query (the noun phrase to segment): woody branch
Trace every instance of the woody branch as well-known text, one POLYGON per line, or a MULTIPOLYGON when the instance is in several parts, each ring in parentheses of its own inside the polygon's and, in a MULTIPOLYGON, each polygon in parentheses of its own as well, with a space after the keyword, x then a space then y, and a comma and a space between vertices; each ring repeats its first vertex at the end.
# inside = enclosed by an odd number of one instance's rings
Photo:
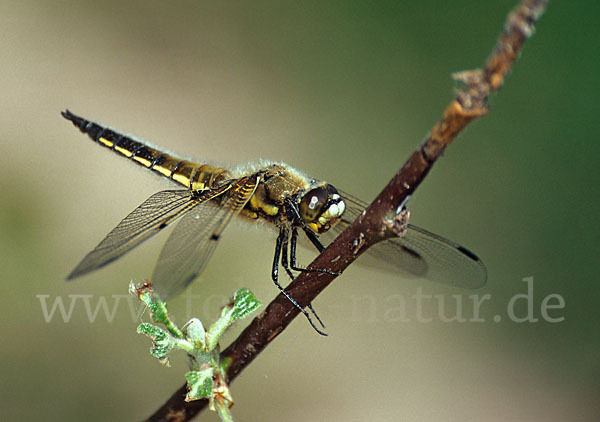
MULTIPOLYGON (((382 230, 384 218, 395 210, 419 185, 448 145, 475 119, 488 113, 488 95, 499 90, 523 47, 525 41, 534 33, 534 25, 544 11, 549 0, 524 0, 508 15, 503 32, 498 39, 493 51, 483 68, 454 74, 455 79, 463 82, 464 86, 446 108, 440 121, 433 127, 429 136, 414 152, 367 209, 316 258, 308 268, 325 268, 341 273, 362 253, 374 244, 389 237, 391 232, 382 230)), ((228 359, 230 363, 227 369, 228 382, 232 382, 251 361, 292 322, 300 311, 282 294, 278 294, 261 315, 257 317, 221 355, 223 359, 228 359)), ((312 302, 337 276, 332 274, 320 272, 303 272, 285 289, 302 307, 312 302)), ((182 421, 191 419, 207 405, 207 400, 185 403, 186 385, 177 390, 165 404, 150 417, 148 421, 182 421)))

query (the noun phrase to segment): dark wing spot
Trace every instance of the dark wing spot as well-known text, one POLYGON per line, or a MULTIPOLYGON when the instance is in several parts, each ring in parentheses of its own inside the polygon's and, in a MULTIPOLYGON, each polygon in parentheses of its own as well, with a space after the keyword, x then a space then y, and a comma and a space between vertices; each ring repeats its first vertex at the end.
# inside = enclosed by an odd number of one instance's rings
POLYGON ((479 262, 477 261, 481 261, 479 259, 474 253, 467 249, 459 245, 457 249, 462 253, 467 256, 474 261, 479 262))
POLYGON ((211 233, 210 240, 213 241, 218 241, 220 237, 218 234, 213 233, 212 235, 211 233))
POLYGON ((415 258, 420 259, 422 259, 422 256, 417 252, 412 249, 408 248, 407 246, 401 245, 403 251, 407 253, 415 258))

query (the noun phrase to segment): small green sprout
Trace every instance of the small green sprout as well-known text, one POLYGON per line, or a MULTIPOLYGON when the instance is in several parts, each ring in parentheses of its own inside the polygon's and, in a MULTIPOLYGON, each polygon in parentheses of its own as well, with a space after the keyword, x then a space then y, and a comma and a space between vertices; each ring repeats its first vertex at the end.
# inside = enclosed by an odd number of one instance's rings
POLYGON ((233 421, 229 409, 234 403, 227 384, 225 371, 226 366, 220 359, 219 340, 224 333, 235 321, 245 318, 260 307, 261 303, 250 290, 243 288, 238 289, 229 303, 222 308, 220 317, 206 331, 201 321, 195 318, 191 319, 180 330, 168 315, 166 304, 153 294, 151 283, 144 283, 138 286, 131 283, 130 292, 138 297, 149 308, 152 320, 165 325, 166 330, 149 323, 143 323, 138 326, 137 332, 146 335, 152 340, 151 355, 159 359, 161 363, 168 365, 167 354, 174 349, 184 350, 189 356, 190 370, 185 376, 187 381, 188 391, 186 401, 202 399, 208 399, 210 403, 210 408, 218 413, 222 421, 233 421))

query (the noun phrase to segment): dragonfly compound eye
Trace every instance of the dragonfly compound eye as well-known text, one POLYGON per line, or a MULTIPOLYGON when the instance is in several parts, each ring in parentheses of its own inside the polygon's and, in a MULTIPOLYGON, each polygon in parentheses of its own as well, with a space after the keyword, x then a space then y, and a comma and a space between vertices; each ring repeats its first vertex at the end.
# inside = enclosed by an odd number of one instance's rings
POLYGON ((313 189, 307 192, 302 198, 299 204, 299 209, 300 215, 308 227, 317 233, 322 233, 328 230, 331 226, 343 213, 345 209, 345 203, 337 191, 332 185, 327 184, 313 189))

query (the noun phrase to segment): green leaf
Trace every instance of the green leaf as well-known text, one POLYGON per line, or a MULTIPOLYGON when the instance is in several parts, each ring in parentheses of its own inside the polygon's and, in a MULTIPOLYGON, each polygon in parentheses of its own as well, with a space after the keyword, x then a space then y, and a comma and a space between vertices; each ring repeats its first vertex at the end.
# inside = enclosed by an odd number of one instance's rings
POLYGON ((139 298, 143 302, 144 302, 150 311, 153 322, 164 324, 171 333, 180 340, 184 337, 180 329, 173 323, 168 314, 166 302, 164 302, 155 294, 151 283, 145 282, 137 285, 132 282, 129 287, 129 292, 139 298))
POLYGON ((163 358, 172 350, 175 345, 169 333, 162 329, 149 323, 143 323, 138 326, 137 331, 138 333, 146 335, 153 340, 151 351, 151 355, 157 358, 163 358))
POLYGON ((206 336, 207 340, 207 349, 211 350, 217 347, 219 339, 227 329, 237 320, 244 318, 259 307, 261 306, 261 302, 257 299, 251 291, 245 288, 240 288, 235 293, 231 303, 223 308, 220 316, 211 326, 206 336))
POLYGON ((246 317, 260 307, 262 304, 254 295, 251 291, 245 288, 240 288, 235 292, 234 297, 234 304, 233 311, 231 315, 231 318, 233 321, 241 319, 246 317))
POLYGON ((188 393, 185 400, 188 401, 196 400, 205 398, 209 398, 212 396, 213 384, 213 368, 208 368, 197 371, 191 371, 186 373, 186 377, 188 386, 188 393))

